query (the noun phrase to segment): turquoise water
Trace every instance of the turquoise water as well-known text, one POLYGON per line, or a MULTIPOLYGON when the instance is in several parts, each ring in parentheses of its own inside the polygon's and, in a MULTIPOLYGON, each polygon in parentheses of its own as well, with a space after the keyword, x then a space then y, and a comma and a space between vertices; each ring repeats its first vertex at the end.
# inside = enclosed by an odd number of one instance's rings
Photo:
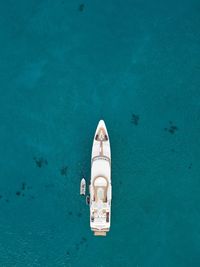
POLYGON ((67 1, 63 0, 53 1, 20 1, 9 0, 0 2, 0 152, 0 267, 42 266, 93 267, 193 267, 200 266, 200 139, 200 5, 198 0, 184 1, 125 1, 67 1), (112 182, 113 186, 112 225, 111 230, 106 238, 93 237, 89 227, 89 210, 85 203, 85 199, 79 196, 79 184, 83 172, 89 182, 91 145, 95 129, 100 119, 104 119, 110 135, 112 152, 112 182))

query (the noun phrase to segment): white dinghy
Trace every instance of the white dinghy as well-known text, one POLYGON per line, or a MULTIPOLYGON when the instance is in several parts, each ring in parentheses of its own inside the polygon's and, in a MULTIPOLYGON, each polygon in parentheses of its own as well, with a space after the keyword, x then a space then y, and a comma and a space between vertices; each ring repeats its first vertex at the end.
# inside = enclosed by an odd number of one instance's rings
POLYGON ((109 138, 105 124, 103 120, 100 120, 96 130, 93 142, 91 162, 91 170, 90 193, 90 225, 91 229, 94 233, 94 235, 99 236, 105 236, 110 229, 111 219, 111 201, 112 197, 111 176, 111 154, 109 138))
POLYGON ((80 195, 85 195, 86 191, 86 181, 83 177, 80 184, 80 195))

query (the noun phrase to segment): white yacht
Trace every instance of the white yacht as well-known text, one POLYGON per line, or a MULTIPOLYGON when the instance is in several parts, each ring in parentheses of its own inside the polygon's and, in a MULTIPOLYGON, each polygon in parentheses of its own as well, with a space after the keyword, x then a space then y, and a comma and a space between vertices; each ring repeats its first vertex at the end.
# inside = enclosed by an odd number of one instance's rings
POLYGON ((91 163, 91 170, 90 193, 90 225, 91 229, 94 233, 94 235, 99 236, 105 236, 110 229, 111 219, 111 201, 112 197, 111 176, 111 156, 110 143, 106 127, 104 121, 100 120, 95 133, 92 150, 91 163))

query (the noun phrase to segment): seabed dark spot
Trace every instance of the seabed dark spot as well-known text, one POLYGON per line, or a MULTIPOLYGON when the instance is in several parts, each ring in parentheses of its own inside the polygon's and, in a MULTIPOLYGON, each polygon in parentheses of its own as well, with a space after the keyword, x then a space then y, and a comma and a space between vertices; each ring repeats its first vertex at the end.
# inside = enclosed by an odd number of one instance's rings
POLYGON ((85 5, 83 3, 79 5, 79 11, 82 12, 84 11, 85 5))
POLYGON ((174 134, 178 129, 178 127, 172 124, 172 121, 169 121, 170 126, 168 128, 164 128, 164 130, 170 132, 168 133, 174 134))
POLYGON ((80 242, 80 244, 83 244, 88 240, 84 237, 83 236, 80 242))
POLYGON ((131 123, 137 126, 139 122, 139 116, 140 115, 132 114, 131 121, 131 123))
POLYGON ((40 168, 46 165, 48 165, 48 164, 47 160, 41 157, 40 158, 34 157, 33 158, 38 168, 39 167, 40 168))
POLYGON ((68 250, 66 254, 67 254, 68 257, 70 254, 68 250))
POLYGON ((63 166, 60 171, 61 175, 63 176, 67 176, 67 172, 68 168, 67 166, 63 166))
POLYGON ((6 202, 9 203, 9 201, 10 200, 6 199, 6 202))
POLYGON ((191 163, 188 168, 189 169, 193 168, 192 167, 192 163, 191 163))
POLYGON ((20 196, 21 194, 20 190, 19 192, 18 190, 16 193, 17 196, 20 196))
POLYGON ((0 200, 2 197, 2 195, 0 195, 0 200))
POLYGON ((85 242, 87 241, 87 238, 83 237, 82 236, 82 241, 85 242))
POLYGON ((178 128, 175 126, 171 126, 169 130, 170 133, 174 134, 176 130, 177 132, 178 128))
POLYGON ((47 184, 46 183, 45 188, 53 188, 54 186, 54 184, 47 184))
POLYGON ((72 215, 72 211, 69 211, 68 214, 69 215, 71 216, 72 215))
POLYGON ((25 190, 26 186, 26 183, 24 181, 22 184, 22 190, 25 190))
POLYGON ((80 211, 77 215, 79 218, 82 217, 82 213, 80 211))

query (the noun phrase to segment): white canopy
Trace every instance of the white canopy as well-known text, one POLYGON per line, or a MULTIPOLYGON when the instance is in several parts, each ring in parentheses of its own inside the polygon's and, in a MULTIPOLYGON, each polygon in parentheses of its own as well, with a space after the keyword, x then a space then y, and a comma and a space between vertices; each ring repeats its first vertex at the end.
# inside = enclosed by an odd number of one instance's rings
POLYGON ((107 186, 107 182, 105 178, 103 177, 97 177, 94 182, 94 186, 107 186))

